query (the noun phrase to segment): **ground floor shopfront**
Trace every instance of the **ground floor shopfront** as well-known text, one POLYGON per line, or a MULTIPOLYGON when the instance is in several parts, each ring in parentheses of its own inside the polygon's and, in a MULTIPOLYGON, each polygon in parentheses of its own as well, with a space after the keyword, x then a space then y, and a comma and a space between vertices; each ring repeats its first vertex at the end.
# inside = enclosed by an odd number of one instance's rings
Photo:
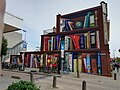
POLYGON ((64 52, 64 55, 62 55, 60 51, 60 54, 59 52, 55 53, 49 53, 33 52, 22 52, 21 55, 12 55, 11 58, 10 63, 13 64, 24 64, 25 67, 32 68, 38 68, 41 70, 39 71, 52 72, 60 72, 64 73, 75 72, 85 73, 92 74, 104 75, 105 69, 107 74, 104 76, 110 76, 108 72, 106 71, 109 70, 110 70, 109 64, 108 67, 104 69, 103 65, 105 64, 102 64, 103 60, 102 60, 105 56, 100 53, 101 52, 91 53, 84 53, 68 52, 64 52))

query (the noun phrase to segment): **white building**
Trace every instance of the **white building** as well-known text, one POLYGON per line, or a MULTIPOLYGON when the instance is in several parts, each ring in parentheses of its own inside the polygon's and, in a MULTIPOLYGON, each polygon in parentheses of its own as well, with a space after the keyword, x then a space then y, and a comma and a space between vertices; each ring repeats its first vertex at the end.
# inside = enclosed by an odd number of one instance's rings
POLYGON ((10 55, 18 55, 20 51, 23 51, 23 45, 24 41, 22 39, 22 34, 14 31, 22 30, 22 25, 23 19, 20 18, 16 16, 6 12, 4 18, 4 24, 5 26, 4 27, 3 36, 7 39, 8 43, 8 51, 6 56, 2 58, 3 62, 5 60, 7 60, 9 63, 10 55))

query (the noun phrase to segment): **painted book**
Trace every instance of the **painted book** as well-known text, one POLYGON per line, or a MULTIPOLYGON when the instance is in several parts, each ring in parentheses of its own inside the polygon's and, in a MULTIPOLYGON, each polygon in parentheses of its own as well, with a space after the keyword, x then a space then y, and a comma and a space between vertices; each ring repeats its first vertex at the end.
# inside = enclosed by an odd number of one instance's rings
POLYGON ((84 62, 84 72, 87 73, 87 69, 86 62, 87 61, 86 58, 83 58, 84 62))
POLYGON ((91 70, 93 74, 97 74, 97 62, 96 55, 92 55, 90 56, 91 58, 91 70))
POLYGON ((74 59, 74 72, 77 72, 77 59, 74 59))
POLYGON ((86 65, 86 53, 82 53, 82 70, 85 74, 87 72, 86 65))
POLYGON ((79 41, 80 37, 79 35, 70 35, 71 39, 72 38, 74 45, 75 49, 80 49, 79 45, 79 41))
POLYGON ((56 50, 60 50, 60 45, 61 41, 60 37, 61 38, 58 34, 56 38, 57 40, 56 50))
POLYGON ((52 48, 51 44, 52 42, 50 38, 48 41, 48 51, 51 51, 51 46, 52 48))
POLYGON ((84 37, 85 49, 87 49, 87 33, 84 33, 84 37))
POLYGON ((82 73, 82 58, 80 54, 78 57, 78 62, 79 68, 79 72, 82 73))
POLYGON ((68 50, 69 45, 69 41, 68 36, 65 36, 65 50, 68 50))
POLYGON ((33 63, 33 59, 34 55, 32 53, 31 55, 30 64, 30 68, 32 68, 33 63))
POLYGON ((85 49, 85 41, 84 34, 81 34, 80 37, 80 49, 85 49))
POLYGON ((96 48, 96 32, 95 31, 91 31, 90 34, 90 42, 91 46, 90 44, 91 48, 96 48))
POLYGON ((72 54, 69 54, 68 59, 68 60, 70 71, 72 71, 72 54))
POLYGON ((41 54, 40 59, 41 57, 40 62, 40 67, 44 66, 43 65, 43 54, 41 54))
POLYGON ((52 52, 54 44, 52 43, 54 43, 53 39, 53 35, 50 39, 51 39, 51 47, 50 49, 52 52))
POLYGON ((65 41, 64 37, 61 37, 61 47, 60 45, 61 50, 65 50, 65 41))
POLYGON ((70 21, 68 21, 68 23, 70 30, 74 30, 75 29, 74 26, 74 22, 70 21))
POLYGON ((93 14, 91 15, 90 16, 90 27, 94 27, 95 25, 95 15, 93 14))
POLYGON ((84 28, 88 28, 89 26, 89 11, 85 17, 84 26, 84 28))
POLYGON ((69 26, 68 22, 70 22, 70 20, 65 20, 65 31, 67 31, 71 30, 69 26))
POLYGON ((76 72, 77 72, 79 67, 78 66, 78 53, 74 52, 74 60, 76 64, 73 65, 77 65, 73 68, 77 67, 76 68, 76 72))
POLYGON ((53 50, 56 50, 56 45, 57 41, 56 36, 53 36, 53 50))
POLYGON ((90 33, 88 33, 90 32, 86 33, 87 43, 87 49, 91 48, 90 47, 90 33))
POLYGON ((102 74, 102 69, 101 62, 100 51, 98 54, 98 74, 102 74))
POLYGON ((74 72, 74 52, 72 52, 72 72, 74 72))
POLYGON ((98 25, 97 20, 98 20, 97 15, 97 10, 95 10, 95 26, 97 26, 98 25))
POLYGON ((73 50, 74 48, 74 46, 72 38, 70 37, 69 41, 70 39, 70 50, 73 50))
POLYGON ((48 51, 48 45, 50 38, 48 37, 44 37, 44 51, 48 51))
POLYGON ((87 73, 91 73, 91 69, 90 60, 90 54, 87 54, 86 59, 86 63, 87 73))
POLYGON ((67 42, 68 40, 68 50, 70 50, 71 46, 71 37, 67 36, 68 38, 67 42))
POLYGON ((49 54, 47 57, 47 67, 50 67, 51 61, 51 56, 49 54))
POLYGON ((96 31, 96 48, 100 48, 100 40, 99 35, 99 31, 96 31))
POLYGON ((64 32, 65 30, 65 19, 62 19, 61 17, 60 22, 60 32, 64 32))
POLYGON ((26 61, 27 59, 26 66, 29 67, 30 67, 30 56, 32 55, 28 54, 27 53, 26 61))

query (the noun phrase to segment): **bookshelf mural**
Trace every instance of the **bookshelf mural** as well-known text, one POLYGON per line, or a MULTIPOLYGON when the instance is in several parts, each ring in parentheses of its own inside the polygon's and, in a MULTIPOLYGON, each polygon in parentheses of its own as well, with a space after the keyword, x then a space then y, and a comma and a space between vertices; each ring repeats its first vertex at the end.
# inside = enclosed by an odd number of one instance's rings
POLYGON ((21 56, 20 55, 11 55, 10 60, 10 64, 16 65, 14 64, 18 65, 16 64, 20 65, 22 63, 21 56))
MULTIPOLYGON (((101 75, 102 73, 102 66, 100 52, 96 53, 83 53, 69 52, 65 52, 64 56, 63 65, 63 72, 75 72, 75 73, 77 72, 77 68, 79 69, 79 72, 82 73, 94 74, 98 74, 101 75), (77 63, 78 65, 78 67, 77 67, 77 63), (78 60, 78 63, 77 62, 78 60)), ((36 54, 29 52, 28 51, 25 55, 25 59, 24 63, 25 67, 32 68, 40 68, 50 72, 56 72, 57 74, 59 59, 60 58, 59 54, 36 54)), ((14 60, 14 62, 15 64, 16 62, 15 60, 17 60, 16 56, 12 56, 12 59, 14 59, 10 62, 13 63, 14 60)), ((20 56, 19 57, 20 59, 20 56)))
POLYGON ((109 38, 109 33, 105 34, 106 32, 109 32, 109 27, 107 17, 108 14, 104 14, 105 10, 107 13, 107 5, 105 2, 101 2, 101 5, 96 7, 90 8, 76 12, 71 13, 63 15, 58 14, 56 20, 57 18, 56 27, 56 32, 45 35, 42 35, 41 50, 42 51, 46 52, 46 54, 49 53, 53 52, 54 54, 57 53, 62 54, 61 51, 62 49, 64 53, 64 57, 61 59, 59 59, 60 56, 61 58, 61 55, 59 55, 58 60, 58 64, 61 65, 63 72, 68 70, 76 73, 79 67, 79 72, 91 74, 97 74, 101 75, 110 76, 111 75, 109 67, 110 67, 109 57, 110 59, 109 52, 109 42, 108 44, 109 38))
POLYGON ((102 13, 105 12, 107 6, 105 2, 101 2, 101 5, 76 12, 71 13, 64 15, 57 15, 56 26, 56 32, 50 33, 43 35, 41 35, 41 51, 35 52, 25 52, 24 56, 20 55, 20 58, 17 59, 17 57, 13 56, 11 60, 11 63, 18 63, 23 61, 22 59, 24 59, 24 65, 27 67, 34 68, 40 68, 40 69, 48 72, 52 72, 60 74, 61 70, 63 73, 74 72, 78 72, 82 73, 95 74, 107 76, 111 76, 110 68, 110 64, 109 45, 109 22, 107 22, 107 14, 102 13))

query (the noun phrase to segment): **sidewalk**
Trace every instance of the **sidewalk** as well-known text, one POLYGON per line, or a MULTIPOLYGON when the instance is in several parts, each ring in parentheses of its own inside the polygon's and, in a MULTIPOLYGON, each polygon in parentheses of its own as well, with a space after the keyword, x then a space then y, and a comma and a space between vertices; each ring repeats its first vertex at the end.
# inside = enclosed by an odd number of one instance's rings
MULTIPOLYGON (((114 80, 113 77, 107 77, 94 75, 86 74, 81 73, 80 76, 80 78, 76 78, 76 74, 75 73, 71 73, 68 75, 62 75, 62 77, 61 78, 57 78, 57 87, 59 88, 54 88, 54 90, 82 90, 82 83, 85 79, 86 82, 87 90, 120 90, 120 79, 120 74, 116 74, 118 75, 117 76, 119 75, 119 78, 118 76, 117 80, 114 80)), ((48 77, 48 78, 36 81, 35 80, 36 85, 41 86, 41 90, 53 90, 52 85, 52 79, 53 81, 52 77, 48 77)))
POLYGON ((17 82, 18 80, 17 79, 13 79, 9 77, 0 77, 0 90, 6 90, 9 85, 13 83, 11 82, 17 82))
MULTIPOLYGON (((117 81, 116 79, 115 81, 113 77, 107 77, 95 75, 80 73, 80 78, 78 78, 76 77, 76 73, 71 72, 70 74, 57 75, 57 76, 61 76, 62 77, 57 77, 57 82, 56 84, 57 88, 54 88, 52 87, 53 83, 53 76, 54 74, 50 76, 51 75, 46 74, 42 75, 38 74, 34 74, 34 83, 39 87, 41 87, 40 90, 82 90, 82 83, 84 79, 86 82, 87 90, 120 90, 120 73, 117 73, 117 81)), ((11 75, 15 75, 19 76, 22 80, 29 80, 27 81, 31 80, 28 78, 30 77, 29 74, 17 72, 3 71, 3 75, 5 76, 1 77, 0 78, 0 90, 5 90, 12 82, 16 82, 20 80, 21 79, 15 79, 11 78, 11 75)))

